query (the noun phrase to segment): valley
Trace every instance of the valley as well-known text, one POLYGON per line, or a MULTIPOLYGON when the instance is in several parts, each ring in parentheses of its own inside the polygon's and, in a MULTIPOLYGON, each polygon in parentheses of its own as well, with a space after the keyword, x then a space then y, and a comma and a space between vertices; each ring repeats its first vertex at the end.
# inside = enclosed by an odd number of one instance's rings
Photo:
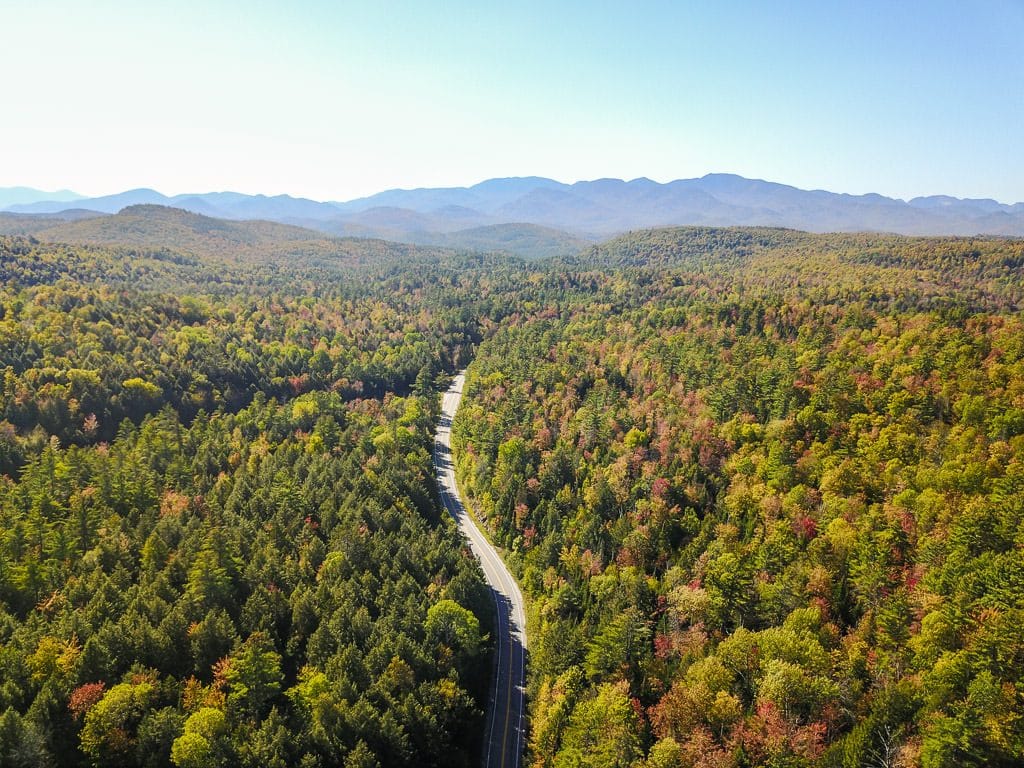
POLYGON ((885 759, 912 765, 1012 764, 1022 755, 1021 545, 1024 388, 1024 243, 1011 238, 923 238, 865 233, 820 234, 761 227, 683 227, 636 231, 556 257, 536 258, 329 236, 277 223, 229 221, 147 204, 107 217, 64 221, 0 238, 0 638, 0 753, 10 765, 479 765, 680 767, 770 765, 849 766, 885 759))

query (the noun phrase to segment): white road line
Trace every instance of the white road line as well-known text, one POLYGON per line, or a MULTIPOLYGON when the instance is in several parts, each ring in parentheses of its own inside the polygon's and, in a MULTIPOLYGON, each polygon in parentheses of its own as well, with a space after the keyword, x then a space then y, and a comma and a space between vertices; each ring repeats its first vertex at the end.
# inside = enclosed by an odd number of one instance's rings
POLYGON ((454 520, 480 562, 486 578, 494 593, 496 606, 497 638, 497 653, 494 684, 489 722, 485 767, 490 768, 494 759, 501 768, 519 768, 522 749, 525 684, 525 654, 526 646, 525 613, 521 591, 502 560, 468 514, 459 497, 450 450, 450 426, 461 399, 465 373, 459 373, 442 400, 442 415, 436 431, 433 455, 436 479, 444 506, 454 520), (499 706, 504 709, 502 734, 497 733, 496 725, 499 706), (514 740, 509 738, 509 723, 515 717, 514 740), (514 665, 516 640, 519 641, 519 666, 514 665), (501 661, 507 655, 507 674, 501 661))

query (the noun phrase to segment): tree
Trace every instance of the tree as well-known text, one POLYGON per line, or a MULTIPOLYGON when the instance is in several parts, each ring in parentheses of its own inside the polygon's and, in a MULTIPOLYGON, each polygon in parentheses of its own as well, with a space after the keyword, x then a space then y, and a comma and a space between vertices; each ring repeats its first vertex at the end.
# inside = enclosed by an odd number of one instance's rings
POLYGON ((240 647, 228 660, 222 672, 223 678, 228 687, 227 702, 230 707, 251 718, 258 718, 267 703, 280 692, 283 675, 281 669, 281 657, 266 634, 258 632, 249 636, 240 647))
POLYGON ((593 698, 581 700, 574 709, 562 740, 562 745, 553 762, 554 768, 565 768, 569 766, 584 765, 590 768, 629 768, 641 755, 641 743, 636 714, 628 696, 628 687, 625 682, 601 684, 593 698))
POLYGON ((480 650, 481 640, 479 621, 473 613, 452 600, 445 598, 428 608, 425 626, 427 637, 434 642, 444 646, 457 653, 462 660, 468 661, 477 656, 480 650))
POLYGON ((190 715, 185 722, 182 735, 173 742, 171 753, 171 761, 180 768, 217 768, 227 764, 228 754, 226 739, 229 731, 229 726, 224 712, 214 708, 204 707, 190 715))
POLYGON ((372 750, 367 745, 364 741, 359 740, 354 748, 346 755, 344 763, 344 768, 380 768, 380 764, 372 750))
POLYGON ((13 708, 8 708, 0 718, 0 764, 14 768, 46 768, 54 764, 53 757, 48 750, 44 736, 35 724, 22 718, 13 708))
POLYGON ((151 682, 121 683, 110 688, 96 704, 89 709, 85 716, 80 738, 81 748, 96 766, 128 766, 133 764, 135 759, 135 731, 147 710, 156 689, 151 682))

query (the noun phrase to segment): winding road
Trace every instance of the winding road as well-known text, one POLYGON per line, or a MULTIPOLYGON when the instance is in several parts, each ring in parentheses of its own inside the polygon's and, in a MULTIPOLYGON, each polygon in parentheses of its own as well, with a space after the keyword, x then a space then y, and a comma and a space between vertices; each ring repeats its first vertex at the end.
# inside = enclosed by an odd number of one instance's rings
POLYGON ((496 647, 494 676, 488 713, 483 767, 488 768, 519 768, 523 749, 523 727, 526 639, 524 605, 521 591, 499 555, 466 511, 457 489, 452 465, 450 440, 452 420, 461 400, 464 376, 463 372, 455 377, 442 402, 442 411, 434 442, 434 462, 436 478, 442 501, 479 560, 494 597, 496 608, 496 647))

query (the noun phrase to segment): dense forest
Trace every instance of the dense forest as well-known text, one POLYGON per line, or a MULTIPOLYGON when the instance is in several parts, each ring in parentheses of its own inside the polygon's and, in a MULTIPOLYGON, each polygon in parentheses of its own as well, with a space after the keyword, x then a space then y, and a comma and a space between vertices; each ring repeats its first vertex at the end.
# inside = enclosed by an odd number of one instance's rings
POLYGON ((475 762, 488 678, 489 592, 452 528, 443 523, 432 483, 430 451, 436 412, 433 377, 459 360, 477 332, 459 308, 417 302, 415 288, 391 286, 386 263, 365 290, 350 283, 347 265, 204 262, 176 252, 53 246, 16 238, 0 242, 0 368, 5 372, 0 400, 0 532, 0 763, 5 765, 188 766, 470 765, 475 762))
POLYGON ((529 602, 529 763, 538 766, 902 766, 1019 765, 1024 753, 1024 242, 806 233, 772 229, 678 229, 637 232, 566 258, 535 261, 356 240, 305 239, 291 228, 233 224, 145 207, 63 245, 15 234, 0 242, 0 765, 364 766, 476 764, 490 673, 491 595, 435 496, 430 455, 438 392, 449 374, 469 363, 465 398, 453 428, 461 488, 518 575, 529 602))
POLYGON ((530 605, 532 730, 529 757, 534 766, 912 766, 1019 765, 1024 758, 1024 385, 1024 323, 1020 314, 1024 244, 1018 241, 920 240, 860 235, 823 237, 775 230, 670 230, 629 235, 562 265, 595 287, 591 301, 562 301, 513 318, 483 342, 469 375, 454 435, 462 485, 517 569, 530 605))

